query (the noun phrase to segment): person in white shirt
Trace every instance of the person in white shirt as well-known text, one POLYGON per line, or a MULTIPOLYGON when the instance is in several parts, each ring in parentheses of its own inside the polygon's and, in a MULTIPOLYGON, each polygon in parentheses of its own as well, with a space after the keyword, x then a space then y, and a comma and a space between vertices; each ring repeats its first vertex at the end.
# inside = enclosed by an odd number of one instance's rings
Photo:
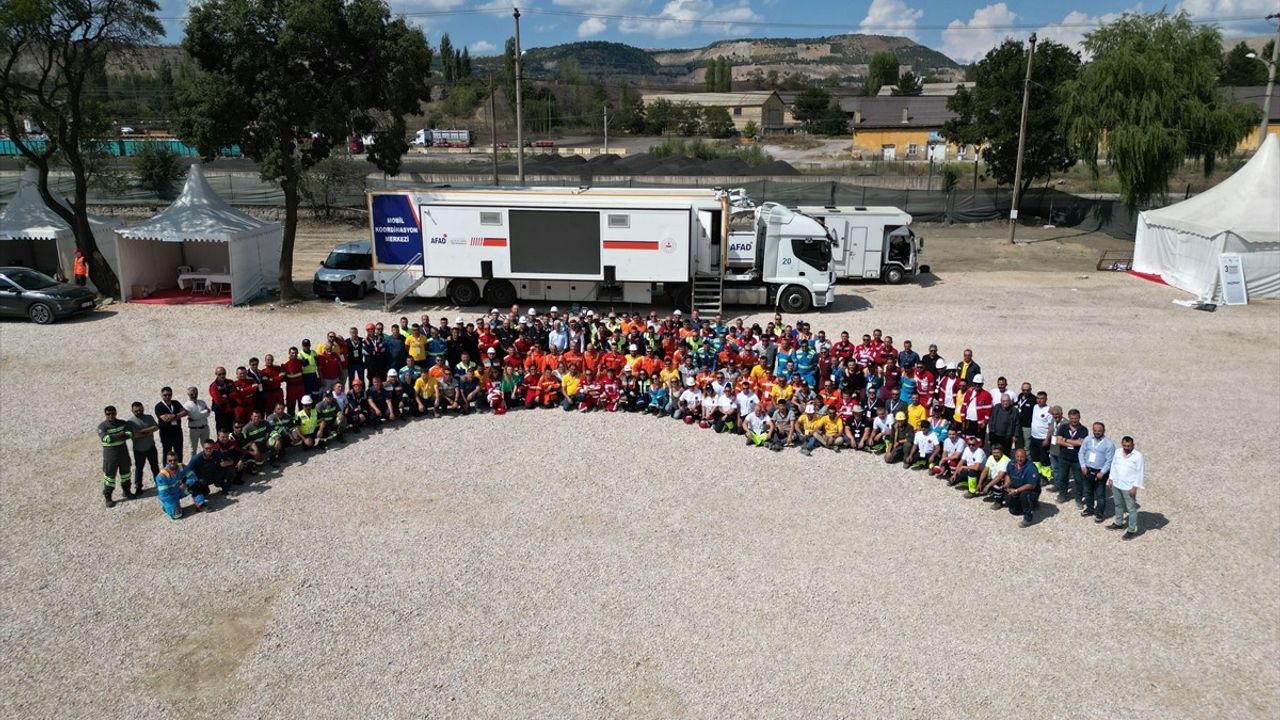
POLYGON ((967 447, 961 456, 961 460, 953 479, 950 484, 954 486, 963 483, 969 492, 968 497, 976 496, 978 478, 983 469, 987 457, 985 450, 981 447, 980 440, 975 436, 969 436, 966 440, 967 447))
POLYGON ((1128 516, 1126 531, 1123 538, 1127 540, 1138 535, 1137 491, 1144 488, 1145 459, 1142 453, 1135 448, 1135 442, 1131 436, 1123 436, 1121 444, 1121 451, 1115 454, 1111 466, 1107 484, 1111 488, 1115 510, 1114 522, 1109 526, 1113 529, 1126 528, 1124 516, 1128 516))
POLYGON ((1054 426, 1052 413, 1047 401, 1047 393, 1041 391, 1036 393, 1036 402, 1031 411, 1032 415, 1030 431, 1031 440, 1028 449, 1031 461, 1036 464, 1045 465, 1049 464, 1049 440, 1054 426))
POLYGON ((737 407, 733 397, 729 393, 721 392, 715 396, 715 406, 714 427, 717 432, 736 431, 739 426, 737 407))
POLYGON ((904 461, 904 467, 910 468, 917 463, 923 463, 930 467, 936 463, 941 449, 936 437, 933 433, 930 423, 926 420, 921 422, 917 431, 914 436, 912 444, 904 461))
POLYGON ((894 424, 893 419, 889 418, 884 406, 877 407, 876 416, 873 420, 871 428, 871 433, 867 439, 864 448, 875 453, 874 446, 884 443, 894 424))
POLYGON ((997 444, 992 446, 990 455, 985 462, 982 472, 977 481, 979 488, 976 494, 972 489, 974 481, 970 479, 970 487, 969 498, 974 494, 984 495, 984 499, 1002 503, 1004 499, 1003 489, 1006 479, 1005 471, 1010 461, 1009 457, 1004 454, 1002 445, 997 444))
POLYGON ((203 442, 210 437, 208 422, 211 410, 207 403, 203 400, 198 398, 198 389, 192 385, 188 390, 188 400, 183 403, 183 408, 187 411, 189 435, 193 448, 199 449, 203 447, 203 442))
POLYGON ((702 395, 692 378, 685 378, 686 389, 679 395, 679 404, 673 416, 677 419, 683 419, 687 424, 695 422, 701 411, 702 395))
MULTIPOLYGON (((751 446, 765 446, 771 436, 773 424, 767 415, 763 414, 760 405, 756 403, 745 417, 745 425, 746 445, 751 446)), ((781 450, 780 446, 768 445, 772 450, 781 450)))
POLYGON ((738 411, 739 417, 745 418, 750 415, 755 408, 759 405, 759 397, 748 383, 743 382, 742 390, 735 396, 735 401, 738 407, 738 411))
POLYGON ((941 457, 939 463, 932 468, 932 472, 945 480, 949 481, 961 464, 963 455, 967 448, 967 444, 955 427, 951 425, 947 432, 947 438, 942 442, 941 457))

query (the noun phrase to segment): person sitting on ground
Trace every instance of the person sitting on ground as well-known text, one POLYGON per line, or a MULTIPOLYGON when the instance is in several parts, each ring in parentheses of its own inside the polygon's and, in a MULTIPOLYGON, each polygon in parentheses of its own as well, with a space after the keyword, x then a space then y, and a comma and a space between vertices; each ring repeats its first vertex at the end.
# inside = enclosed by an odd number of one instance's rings
POLYGON ((745 418, 744 429, 747 445, 759 447, 766 446, 776 450, 780 449, 767 444, 772 434, 772 421, 763 411, 762 405, 756 404, 745 418))
POLYGON ((904 468, 916 468, 931 467, 937 463, 941 448, 927 420, 922 420, 920 426, 916 431, 904 462, 904 468))
POLYGON ((1003 503, 1005 496, 1004 488, 1007 477, 1006 470, 1009 463, 1009 457, 1005 455, 1003 446, 994 444, 991 448, 991 454, 988 458, 978 479, 978 490, 977 494, 982 496, 985 501, 994 502, 998 504, 1003 503))
POLYGON ((315 446, 317 442, 317 432, 319 424, 319 418, 310 395, 305 395, 302 399, 300 409, 297 414, 297 431, 304 447, 310 448, 315 446))
POLYGON ((799 418, 792 403, 784 401, 774 404, 770 418, 773 424, 771 439, 775 449, 780 450, 785 446, 795 446, 802 436, 797 424, 799 418))
POLYGON ((180 461, 179 456, 171 451, 166 456, 164 465, 155 478, 158 497, 164 511, 171 519, 178 520, 182 518, 181 498, 188 494, 192 494, 195 511, 205 510, 207 488, 180 461))
POLYGON ((335 439, 340 442, 344 441, 342 434, 342 428, 340 424, 341 415, 340 410, 331 390, 325 390, 322 398, 315 408, 318 419, 318 424, 316 436, 318 441, 323 444, 335 439))
POLYGON ((1034 519, 1034 513, 1038 506, 1041 475, 1033 464, 1029 462, 1026 450, 1020 448, 1015 451, 1013 461, 1007 464, 1005 470, 1005 497, 1011 514, 1023 516, 1020 527, 1024 528, 1032 526, 1034 519))
POLYGON ((885 408, 881 406, 876 409, 876 415, 871 424, 869 433, 864 444, 864 448, 875 453, 882 453, 886 451, 890 434, 895 422, 889 417, 885 408))
POLYGON ((796 422, 797 433, 798 439, 802 440, 801 453, 807 455, 811 455, 812 445, 817 442, 813 437, 817 430, 820 417, 817 413, 816 404, 810 403, 804 406, 804 411, 796 422))
MULTIPOLYGON (((202 451, 195 454, 186 466, 186 470, 205 488, 212 485, 217 486, 225 493, 229 490, 234 472, 234 461, 219 450, 215 439, 204 439, 202 451)), ((188 487, 192 487, 192 483, 188 480, 188 487)), ((209 494, 207 490, 202 494, 209 494)))
POLYGON ((954 475, 961 462, 963 454, 967 446, 964 440, 959 434, 955 427, 948 427, 946 439, 942 441, 940 460, 931 470, 933 474, 949 481, 954 475))
POLYGON ((953 486, 958 486, 966 488, 966 497, 976 497, 978 488, 978 481, 987 460, 987 453, 981 444, 981 440, 975 436, 967 436, 965 449, 961 456, 961 460, 949 484, 953 486))
POLYGON ((885 462, 891 464, 904 461, 914 440, 915 430, 910 426, 905 412, 898 411, 894 416, 895 422, 886 436, 887 443, 884 458, 885 462))

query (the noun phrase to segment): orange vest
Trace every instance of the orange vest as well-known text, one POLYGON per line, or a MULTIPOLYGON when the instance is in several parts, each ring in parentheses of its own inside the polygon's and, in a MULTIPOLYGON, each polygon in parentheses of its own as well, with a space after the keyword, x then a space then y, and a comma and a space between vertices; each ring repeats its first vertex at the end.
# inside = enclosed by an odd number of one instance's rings
POLYGON ((87 276, 88 273, 87 268, 87 260, 81 255, 77 255, 74 260, 73 273, 76 276, 87 276))

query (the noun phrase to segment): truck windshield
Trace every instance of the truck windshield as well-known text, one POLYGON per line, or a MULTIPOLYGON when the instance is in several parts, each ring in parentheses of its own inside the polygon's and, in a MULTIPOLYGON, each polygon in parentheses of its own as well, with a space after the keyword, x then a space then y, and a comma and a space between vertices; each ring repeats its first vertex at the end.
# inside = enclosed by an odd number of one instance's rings
POLYGON ((796 257, 820 271, 826 271, 832 258, 831 241, 824 237, 792 238, 792 252, 796 257))
POLYGON ((323 264, 325 268, 341 270, 354 270, 367 269, 371 268, 371 256, 367 254, 339 252, 335 251, 330 253, 323 264))

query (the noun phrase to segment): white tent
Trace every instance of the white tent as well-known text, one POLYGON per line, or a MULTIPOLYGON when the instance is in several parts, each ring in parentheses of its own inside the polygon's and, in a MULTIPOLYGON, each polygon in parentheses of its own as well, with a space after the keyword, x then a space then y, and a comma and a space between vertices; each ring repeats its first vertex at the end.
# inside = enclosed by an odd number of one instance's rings
POLYGON ((1219 256, 1224 253, 1240 254, 1247 294, 1250 299, 1280 297, 1280 139, 1272 134, 1245 166, 1216 186, 1185 201, 1164 208, 1142 212, 1138 219, 1133 268, 1137 272, 1159 276, 1168 284, 1196 295, 1205 301, 1220 301, 1219 256))
POLYGON ((232 207, 213 192, 197 164, 192 166, 180 197, 156 216, 133 226, 116 231, 122 300, 132 299, 135 286, 155 289, 176 287, 179 267, 186 266, 215 273, 228 273, 231 277, 231 300, 233 304, 243 304, 253 299, 264 287, 276 287, 282 242, 282 229, 279 223, 260 220, 232 207))
MULTIPOLYGON (((0 264, 25 266, 50 274, 58 274, 69 280, 72 276, 76 246, 73 232, 70 225, 45 204, 38 191, 36 170, 29 168, 23 174, 16 192, 0 215, 0 264)), ((112 230, 122 224, 118 219, 99 218, 91 215, 88 219, 99 249, 110 266, 118 273, 112 230)), ((65 207, 71 207, 60 194, 52 192, 55 201, 65 207)))

